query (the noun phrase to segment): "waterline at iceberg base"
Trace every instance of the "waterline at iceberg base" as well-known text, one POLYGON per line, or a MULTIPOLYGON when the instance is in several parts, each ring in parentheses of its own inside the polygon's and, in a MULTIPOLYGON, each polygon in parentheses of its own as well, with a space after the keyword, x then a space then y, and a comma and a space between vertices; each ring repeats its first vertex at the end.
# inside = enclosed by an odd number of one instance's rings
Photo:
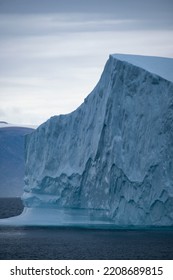
POLYGON ((113 220, 110 219, 107 211, 101 210, 76 209, 64 208, 60 209, 54 208, 25 208, 21 215, 9 218, 4 219, 0 219, 0 226, 7 227, 5 226, 16 227, 72 227, 77 228, 100 229, 128 229, 135 230, 140 229, 138 230, 146 229, 168 229, 168 228, 173 230, 173 226, 167 225, 169 226, 161 225, 151 225, 139 224, 141 225, 135 224, 118 224, 113 220))
POLYGON ((21 216, 5 220, 9 223, 31 225, 59 225, 107 227, 128 227, 133 226, 138 227, 173 226, 173 81, 168 70, 173 69, 173 59, 120 55, 111 55, 106 65, 100 80, 95 88, 80 107, 70 114, 57 116, 51 118, 26 137, 25 158, 25 182, 23 200, 25 209, 21 216))
POLYGON ((14 217, 2 220, 0 224, 6 225, 17 226, 71 226, 75 227, 82 226, 80 227, 106 228, 110 228, 111 225, 114 226, 114 222, 111 221, 107 216, 106 211, 100 210, 76 209, 64 208, 60 209, 54 208, 24 208, 23 213, 19 216, 14 217))

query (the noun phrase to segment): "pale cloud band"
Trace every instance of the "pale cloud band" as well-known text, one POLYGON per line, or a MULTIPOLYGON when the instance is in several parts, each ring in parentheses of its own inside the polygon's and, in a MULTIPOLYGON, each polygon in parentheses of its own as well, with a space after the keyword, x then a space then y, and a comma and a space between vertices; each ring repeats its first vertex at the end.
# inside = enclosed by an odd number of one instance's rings
MULTIPOLYGON (((61 8, 62 12, 52 12, 46 13, 46 8, 41 12, 37 13, 32 10, 24 13, 21 8, 18 14, 14 7, 14 12, 1 9, 0 18, 0 118, 10 122, 39 124, 44 121, 52 115, 58 114, 67 113, 73 110, 83 102, 83 100, 96 84, 100 76, 105 63, 110 53, 129 53, 173 57, 173 24, 170 9, 173 5, 167 0, 165 2, 164 10, 161 4, 163 1, 157 1, 158 5, 158 11, 152 4, 156 2, 151 0, 151 9, 153 7, 153 17, 150 9, 148 13, 141 12, 139 16, 139 10, 132 10, 135 1, 122 1, 127 4, 124 7, 124 13, 117 13, 121 10, 117 3, 117 10, 113 3, 121 1, 109 1, 112 5, 112 10, 106 9, 106 5, 107 1, 99 1, 103 4, 96 13, 96 8, 92 13, 75 10, 73 6, 71 11, 65 12, 65 6, 61 8), (129 2, 131 2, 131 14, 128 13, 129 2)), ((71 0, 71 2, 77 3, 78 1, 71 0)), ((0 0, 0 4, 5 1, 0 0)), ((144 3, 143 7, 145 11, 144 3)))

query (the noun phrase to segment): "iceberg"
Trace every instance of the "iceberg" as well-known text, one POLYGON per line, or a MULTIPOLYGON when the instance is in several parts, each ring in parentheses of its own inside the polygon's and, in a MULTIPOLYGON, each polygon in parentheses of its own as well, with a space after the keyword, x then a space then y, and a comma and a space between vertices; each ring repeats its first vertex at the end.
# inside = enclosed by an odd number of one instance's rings
POLYGON ((33 129, 27 126, 22 126, 9 124, 3 121, 0 121, 0 197, 19 197, 22 195, 23 191, 24 166, 24 139, 25 135, 33 131, 33 129))
POLYGON ((139 227, 152 226, 173 226, 173 59, 154 57, 115 54, 110 56, 99 81, 94 89, 77 109, 71 113, 66 115, 53 116, 30 134, 26 136, 25 147, 25 179, 23 201, 25 208, 21 216, 5 220, 8 223, 34 225, 64 225, 122 227, 135 226, 139 227))

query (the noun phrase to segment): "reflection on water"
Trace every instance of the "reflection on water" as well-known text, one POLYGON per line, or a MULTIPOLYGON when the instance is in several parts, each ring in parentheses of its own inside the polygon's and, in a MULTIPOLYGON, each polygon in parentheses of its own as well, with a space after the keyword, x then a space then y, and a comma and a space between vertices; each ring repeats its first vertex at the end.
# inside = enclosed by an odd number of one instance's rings
MULTIPOLYGON (((151 259, 173 259, 173 229, 157 230, 108 230, 84 229, 68 227, 59 228, 53 227, 6 227, 0 226, 0 259, 82 259, 151 259)), ((17 215, 21 213, 24 208, 20 199, 0 199, 0 218, 5 218, 13 215, 17 215)))
POLYGON ((173 230, 107 230, 85 229, 75 228, 37 227, 26 227, 20 228, 0 227, 0 259, 173 259, 173 230))
POLYGON ((9 227, 5 228, 0 227, 0 238, 7 238, 12 239, 16 236, 25 236, 27 234, 25 230, 22 228, 13 228, 9 227))

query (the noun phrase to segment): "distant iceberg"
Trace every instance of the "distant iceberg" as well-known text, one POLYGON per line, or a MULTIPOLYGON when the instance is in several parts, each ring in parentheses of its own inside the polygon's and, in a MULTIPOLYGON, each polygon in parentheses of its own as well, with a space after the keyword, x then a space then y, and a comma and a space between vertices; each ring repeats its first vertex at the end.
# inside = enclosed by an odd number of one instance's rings
POLYGON ((4 220, 3 222, 9 224, 42 225, 99 226, 115 227, 144 226, 173 226, 173 220, 173 76, 173 59, 152 57, 116 54, 118 55, 110 55, 100 80, 94 89, 81 106, 71 113, 66 115, 55 116, 51 118, 26 137, 25 164, 25 182, 23 198, 25 209, 21 216, 4 220))
POLYGON ((32 132, 34 130, 30 127, 26 126, 22 126, 10 124, 4 121, 0 121, 0 197, 18 197, 22 195, 23 191, 24 166, 24 136, 32 132))

